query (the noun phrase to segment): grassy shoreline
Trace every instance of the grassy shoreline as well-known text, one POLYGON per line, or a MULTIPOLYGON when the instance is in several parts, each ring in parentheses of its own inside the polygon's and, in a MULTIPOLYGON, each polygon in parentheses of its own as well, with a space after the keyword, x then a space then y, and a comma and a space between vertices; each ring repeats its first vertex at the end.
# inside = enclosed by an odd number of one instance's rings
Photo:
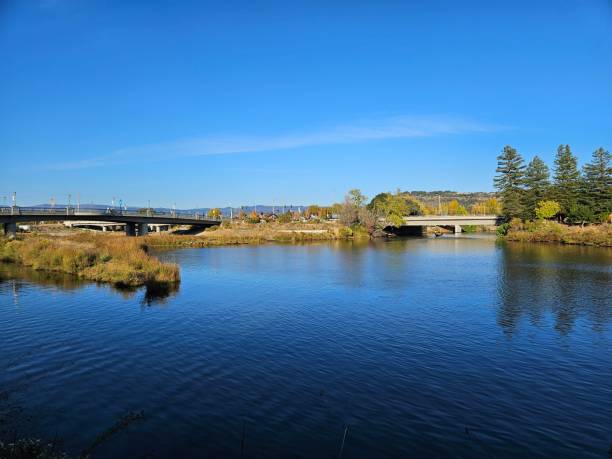
POLYGON ((546 221, 540 221, 538 222, 516 223, 511 224, 506 234, 503 238, 508 241, 521 242, 529 242, 558 243, 572 245, 583 245, 601 247, 612 247, 612 225, 608 224, 594 225, 582 227, 578 226, 570 226, 554 222, 546 221))
POLYGON ((164 263, 149 253, 149 248, 206 247, 249 244, 253 245, 273 242, 292 243, 346 239, 359 236, 347 228, 336 225, 258 225, 246 224, 227 228, 216 228, 196 234, 152 234, 145 238, 128 238, 119 233, 113 234, 75 231, 71 230, 60 234, 46 233, 24 234, 13 240, 0 238, 0 262, 11 263, 36 270, 69 274, 85 280, 107 283, 120 287, 160 286, 180 283, 179 267, 175 264, 164 263))
POLYGON ((188 235, 166 234, 153 235, 147 239, 147 244, 153 247, 206 247, 249 244, 253 245, 277 242, 282 243, 292 243, 337 240, 343 240, 361 236, 348 228, 338 225, 289 225, 267 224, 263 225, 251 224, 240 224, 230 227, 215 227, 197 234, 188 235))
POLYGON ((147 285, 177 284, 180 280, 179 268, 176 264, 163 263, 148 253, 148 246, 143 239, 129 238, 119 235, 107 235, 88 233, 79 233, 74 235, 59 237, 40 235, 26 235, 14 240, 0 239, 0 261, 28 267, 38 270, 71 274, 87 280, 108 283, 122 287, 135 287, 147 285))
MULTIPOLYGON (((72 232, 61 235, 39 233, 23 235, 14 240, 0 239, 0 262, 12 263, 41 271, 56 272, 74 275, 81 279, 112 284, 119 287, 157 286, 178 284, 180 280, 179 268, 176 264, 164 263, 149 253, 149 248, 211 247, 235 245, 254 245, 270 243, 293 243, 370 238, 366 232, 355 230, 339 225, 266 225, 245 224, 208 230, 197 234, 153 234, 145 238, 128 238, 120 234, 105 234, 89 232, 72 232)), ((503 238, 508 241, 556 243, 605 247, 612 247, 612 225, 608 224, 583 227, 569 226, 547 221, 521 223, 512 222, 503 238)))

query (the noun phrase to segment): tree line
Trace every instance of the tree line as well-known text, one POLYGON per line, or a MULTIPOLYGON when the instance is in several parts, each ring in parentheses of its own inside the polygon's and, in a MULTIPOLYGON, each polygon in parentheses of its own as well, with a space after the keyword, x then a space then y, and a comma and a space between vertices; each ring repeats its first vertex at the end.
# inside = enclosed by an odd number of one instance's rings
POLYGON ((569 145, 560 145, 557 150, 551 178, 550 169, 543 160, 536 156, 527 164, 515 148, 506 145, 497 159, 498 161, 494 183, 502 202, 502 214, 506 219, 519 218, 526 220, 533 220, 537 218, 554 218, 566 223, 607 222, 612 211, 612 181, 611 154, 606 150, 599 148, 593 152, 591 160, 579 170, 577 157, 572 153, 569 145))

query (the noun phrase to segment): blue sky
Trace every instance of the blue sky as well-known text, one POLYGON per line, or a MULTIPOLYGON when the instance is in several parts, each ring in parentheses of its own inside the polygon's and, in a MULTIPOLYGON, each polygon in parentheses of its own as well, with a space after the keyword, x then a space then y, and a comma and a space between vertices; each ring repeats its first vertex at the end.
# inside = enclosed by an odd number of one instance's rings
POLYGON ((108 203, 114 195, 128 204, 185 207, 260 204, 302 204, 339 202, 348 189, 358 187, 367 195, 389 190, 491 190, 497 155, 506 143, 515 146, 527 159, 537 153, 551 164, 557 144, 569 143, 583 164, 597 147, 612 148, 612 2, 607 0, 563 1, 462 2, 418 1, 252 2, 10 1, 0 3, 0 157, 2 161, 0 197, 17 190, 19 204, 33 204, 80 194, 82 202, 108 203))

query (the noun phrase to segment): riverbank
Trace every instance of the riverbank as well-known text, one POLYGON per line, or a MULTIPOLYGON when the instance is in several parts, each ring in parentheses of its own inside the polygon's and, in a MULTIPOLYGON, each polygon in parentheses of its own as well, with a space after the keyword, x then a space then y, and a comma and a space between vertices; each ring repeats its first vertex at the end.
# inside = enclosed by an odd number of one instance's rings
POLYGON ((220 227, 212 227, 202 232, 195 234, 182 234, 176 233, 151 235, 147 240, 147 244, 156 247, 207 247, 228 245, 259 244, 276 242, 281 243, 292 243, 334 240, 343 240, 358 237, 370 237, 367 233, 352 230, 342 225, 331 223, 324 223, 314 224, 308 223, 280 224, 274 223, 254 224, 240 223, 225 224, 220 227))
POLYGON ((584 245, 604 247, 612 247, 612 225, 608 224, 594 225, 582 227, 578 226, 570 226, 554 222, 546 221, 530 222, 510 225, 504 239, 510 241, 558 243, 576 245, 584 245))
POLYGON ((277 223, 253 224, 239 222, 221 227, 213 227, 199 233, 180 231, 168 234, 152 234, 145 238, 127 238, 121 233, 99 233, 78 230, 46 231, 20 235, 16 240, 0 239, 0 262, 11 263, 41 271, 65 273, 77 276, 82 279, 108 283, 118 286, 131 287, 171 284, 180 282, 178 265, 163 263, 148 253, 148 248, 197 247, 273 243, 292 243, 369 238, 369 234, 359 228, 351 229, 335 223, 303 223, 281 224, 277 223))
POLYGON ((134 287, 149 285, 176 284, 180 281, 179 269, 177 265, 162 262, 148 253, 148 246, 145 240, 125 237, 121 235, 94 234, 89 232, 60 237, 33 234, 23 236, 14 240, 0 239, 0 261, 17 264, 39 270, 72 274, 87 280, 109 283, 117 286, 134 287))

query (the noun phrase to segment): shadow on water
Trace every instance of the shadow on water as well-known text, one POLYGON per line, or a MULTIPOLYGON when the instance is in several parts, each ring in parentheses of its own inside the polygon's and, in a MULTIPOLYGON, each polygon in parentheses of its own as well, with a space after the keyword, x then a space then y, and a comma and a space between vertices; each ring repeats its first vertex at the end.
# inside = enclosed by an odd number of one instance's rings
POLYGON ((93 285, 98 285, 103 288, 108 287, 112 291, 119 294, 125 299, 134 298, 136 294, 144 289, 144 293, 141 303, 146 306, 162 305, 166 303, 168 299, 177 294, 179 290, 179 284, 149 284, 142 288, 124 287, 107 284, 97 284, 93 282, 81 279, 73 275, 62 273, 42 271, 9 263, 0 263, 0 294, 11 295, 17 302, 21 290, 32 284, 48 288, 56 288, 63 291, 73 291, 93 285))
POLYGON ((612 320, 612 309, 609 300, 612 295, 610 262, 612 258, 612 250, 601 248, 544 244, 505 243, 500 245, 501 252, 498 281, 498 292, 500 303, 498 311, 498 323, 507 335, 512 335, 519 321, 525 316, 533 325, 539 326, 549 312, 553 316, 555 329, 562 335, 568 334, 573 328, 577 319, 584 317, 588 319, 595 331, 603 331, 606 324, 612 320), (590 301, 583 300, 590 297, 590 301))

